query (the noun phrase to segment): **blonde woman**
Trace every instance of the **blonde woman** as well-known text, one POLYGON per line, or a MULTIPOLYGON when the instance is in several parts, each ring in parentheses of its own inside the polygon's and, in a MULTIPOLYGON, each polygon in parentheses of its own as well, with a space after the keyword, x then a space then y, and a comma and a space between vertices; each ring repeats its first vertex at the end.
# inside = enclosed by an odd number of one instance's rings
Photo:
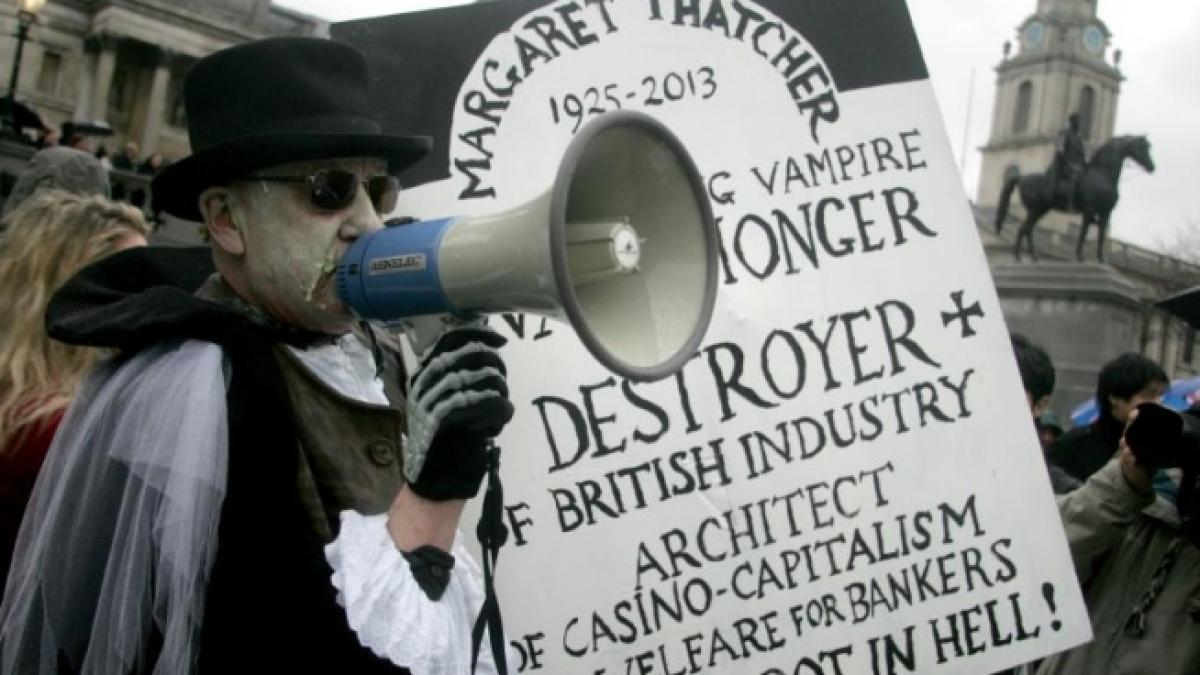
POLYGON ((0 589, 7 575, 16 535, 35 480, 61 417, 78 384, 97 357, 97 350, 54 342, 46 335, 43 315, 53 292, 81 268, 102 257, 126 248, 145 245, 149 229, 140 211, 131 206, 92 195, 78 195, 55 189, 42 189, 4 216, 0 241, 0 466, 0 589))

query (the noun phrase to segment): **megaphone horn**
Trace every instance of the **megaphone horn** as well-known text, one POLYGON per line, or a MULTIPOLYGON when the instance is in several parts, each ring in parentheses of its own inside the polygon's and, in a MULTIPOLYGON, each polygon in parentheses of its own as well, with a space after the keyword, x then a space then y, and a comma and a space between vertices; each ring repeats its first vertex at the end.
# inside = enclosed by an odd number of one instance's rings
POLYGON ((680 141, 664 126, 646 114, 624 111, 603 114, 581 128, 566 150, 552 187, 540 196, 509 210, 489 215, 420 221, 385 229, 358 239, 345 254, 337 270, 337 288, 342 301, 363 318, 393 323, 412 317, 436 314, 467 316, 478 313, 517 312, 547 315, 568 321, 593 356, 615 373, 633 380, 655 380, 677 372, 697 349, 711 319, 717 288, 718 244, 716 226, 699 172, 680 141))

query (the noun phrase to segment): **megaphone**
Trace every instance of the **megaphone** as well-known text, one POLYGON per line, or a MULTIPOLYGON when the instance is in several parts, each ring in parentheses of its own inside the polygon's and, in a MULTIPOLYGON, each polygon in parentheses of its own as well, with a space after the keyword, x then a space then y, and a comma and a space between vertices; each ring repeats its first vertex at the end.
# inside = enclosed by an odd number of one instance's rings
POLYGON ((511 312, 540 314, 569 322, 591 354, 616 374, 637 381, 660 379, 680 369, 697 349, 711 319, 717 289, 718 233, 700 175, 682 144, 665 126, 645 114, 626 111, 603 114, 582 127, 566 150, 552 187, 541 195, 510 210, 483 216, 434 219, 386 228, 356 240, 337 268, 337 290, 342 301, 362 318, 392 323, 426 315, 446 314, 463 317, 481 313, 511 312))

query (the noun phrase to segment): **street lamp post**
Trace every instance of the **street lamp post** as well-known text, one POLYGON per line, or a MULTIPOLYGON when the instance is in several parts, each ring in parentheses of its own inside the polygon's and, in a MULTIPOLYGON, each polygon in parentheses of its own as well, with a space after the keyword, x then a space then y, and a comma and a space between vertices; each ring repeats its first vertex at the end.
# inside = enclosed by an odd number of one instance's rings
POLYGON ((18 133, 16 122, 16 92, 24 44, 27 39, 30 28, 36 22, 38 13, 44 5, 46 0, 19 0, 18 21, 18 29, 15 36, 17 41, 7 95, 7 113, 5 117, 6 128, 14 134, 18 133))

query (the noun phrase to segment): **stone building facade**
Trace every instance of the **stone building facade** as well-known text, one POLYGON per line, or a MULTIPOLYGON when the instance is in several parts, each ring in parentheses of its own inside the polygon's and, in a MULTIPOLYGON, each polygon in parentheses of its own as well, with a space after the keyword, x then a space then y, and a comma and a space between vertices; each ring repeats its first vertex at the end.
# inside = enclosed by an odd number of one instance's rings
MULTIPOLYGON (((21 59, 17 98, 34 107, 47 125, 57 127, 66 120, 102 120, 113 126, 116 135, 103 141, 114 152, 128 140, 138 143, 142 156, 157 153, 176 159, 189 153, 181 94, 182 78, 192 63, 202 56, 231 45, 273 35, 328 35, 328 22, 273 5, 270 0, 47 0, 32 28, 21 59)), ((15 49, 16 7, 12 1, 0 5, 0 72, 9 74, 15 49)))

